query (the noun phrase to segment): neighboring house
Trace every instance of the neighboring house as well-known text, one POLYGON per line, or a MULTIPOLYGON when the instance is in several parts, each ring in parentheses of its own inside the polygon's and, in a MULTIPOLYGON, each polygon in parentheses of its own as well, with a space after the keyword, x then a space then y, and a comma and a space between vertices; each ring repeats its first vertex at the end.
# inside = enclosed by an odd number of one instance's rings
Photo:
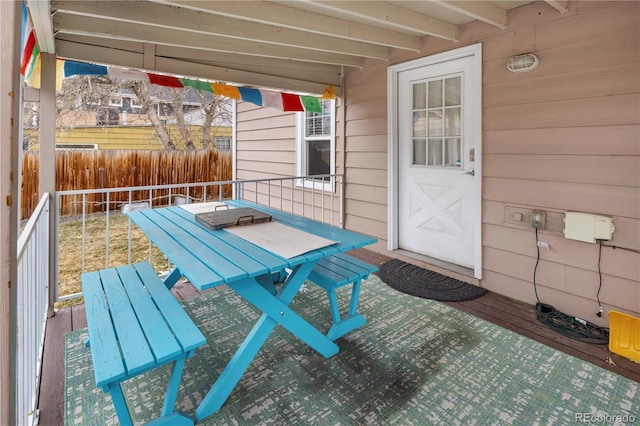
MULTIPOLYGON (((108 103, 95 93, 89 92, 83 95, 85 108, 66 110, 57 116, 56 149, 165 149, 138 98, 128 90, 122 89, 117 93, 108 97, 108 103)), ((195 91, 187 91, 183 100, 183 116, 193 142, 197 149, 203 149, 203 126, 205 113, 202 107, 202 101, 195 91)), ((179 149, 184 147, 177 125, 170 94, 167 88, 154 86, 154 107, 159 118, 164 124, 171 138, 179 149)), ((228 118, 231 114, 228 100, 219 104, 223 111, 217 114, 210 129, 210 136, 217 149, 231 149, 232 124, 228 118)), ((24 132, 25 145, 30 149, 39 149, 37 123, 38 115, 34 115, 34 122, 24 132)), ((204 101, 209 103, 213 94, 203 92, 204 101)), ((102 91, 108 93, 110 86, 102 91)))
MULTIPOLYGON (((150 125, 115 125, 113 126, 80 126, 57 129, 55 138, 56 142, 56 149, 100 149, 104 150, 115 149, 164 149, 162 144, 154 128, 150 125)), ((230 149, 232 134, 232 126, 216 126, 210 129, 217 149, 230 149)), ((202 149, 202 126, 194 125, 189 125, 189 131, 196 148, 202 149)), ((174 141, 181 141, 176 125, 168 125, 169 133, 174 141)), ((25 138, 31 138, 37 141, 37 130, 25 130, 25 138)), ((39 150, 39 143, 35 142, 28 147, 32 150, 39 150)), ((179 149, 184 147, 177 143, 179 149)))
MULTIPOLYGON (((606 307, 640 315, 640 205, 639 4, 635 2, 580 2, 580 13, 565 16, 542 12, 538 2, 509 11, 509 30, 498 31, 476 21, 462 27, 458 44, 433 39, 418 53, 394 52, 389 61, 367 60, 361 68, 350 68, 345 72, 342 97, 325 109, 332 121, 321 133, 330 144, 330 172, 345 174, 345 227, 378 237, 375 250, 419 264, 427 263, 472 278, 471 282, 501 294, 535 304, 534 268, 539 299, 562 311, 602 325, 608 324, 606 313, 600 317, 598 299, 606 307), (615 228, 612 241, 603 242, 617 248, 563 238, 563 213, 576 211, 612 217, 615 228), (509 72, 507 62, 515 53, 534 52, 540 64, 530 72, 509 72), (537 263, 536 235, 528 220, 533 209, 546 212, 546 226, 537 235, 544 244, 537 263)), ((236 177, 253 178, 265 173, 280 176, 313 173, 312 163, 325 162, 326 144, 313 156, 318 144, 305 136, 305 113, 288 113, 239 102, 236 120, 236 177)))
MULTIPOLYGON (((82 95, 82 104, 86 108, 65 111, 59 116, 61 121, 58 125, 69 126, 93 125, 100 126, 137 125, 149 124, 149 119, 141 102, 131 90, 122 88, 116 91, 111 86, 102 84, 94 91, 88 91, 82 95)), ((172 100, 173 94, 166 87, 153 86, 154 92, 150 97, 157 115, 163 122, 172 119, 175 115, 172 100)), ((184 93, 182 103, 183 114, 188 114, 202 110, 202 101, 194 91, 190 90, 184 93)), ((204 99, 207 103, 212 98, 212 94, 204 92, 204 99)))

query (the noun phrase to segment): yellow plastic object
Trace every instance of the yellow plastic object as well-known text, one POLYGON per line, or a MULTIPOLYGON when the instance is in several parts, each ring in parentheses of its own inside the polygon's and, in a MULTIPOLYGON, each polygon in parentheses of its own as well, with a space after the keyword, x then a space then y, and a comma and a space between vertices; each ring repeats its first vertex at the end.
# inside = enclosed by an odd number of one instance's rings
POLYGON ((640 318, 636 317, 616 311, 609 311, 610 330, 609 343, 609 350, 632 360, 640 362, 640 318))

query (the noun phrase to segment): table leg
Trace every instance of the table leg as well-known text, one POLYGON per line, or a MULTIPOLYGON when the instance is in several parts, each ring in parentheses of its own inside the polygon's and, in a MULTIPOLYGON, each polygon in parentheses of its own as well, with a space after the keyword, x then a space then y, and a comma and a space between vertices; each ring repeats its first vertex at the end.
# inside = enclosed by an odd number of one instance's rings
POLYGON ((182 278, 182 274, 178 268, 174 268, 164 279, 164 283, 167 288, 170 289, 182 278))
POLYGON ((239 294, 258 308, 274 322, 279 324, 324 356, 329 357, 338 352, 338 347, 326 336, 302 318, 289 307, 290 300, 286 301, 282 299, 282 292, 276 300, 267 290, 257 284, 241 285, 233 289, 239 294), (272 297, 264 297, 269 294, 272 297))
POLYGON ((303 319, 288 307, 314 266, 313 262, 298 266, 289 277, 283 289, 275 296, 260 285, 255 279, 250 278, 228 285, 235 291, 264 312, 216 381, 196 410, 195 414, 197 419, 201 420, 218 411, 222 406, 272 331, 278 323, 326 357, 332 356, 340 349, 329 339, 303 319))

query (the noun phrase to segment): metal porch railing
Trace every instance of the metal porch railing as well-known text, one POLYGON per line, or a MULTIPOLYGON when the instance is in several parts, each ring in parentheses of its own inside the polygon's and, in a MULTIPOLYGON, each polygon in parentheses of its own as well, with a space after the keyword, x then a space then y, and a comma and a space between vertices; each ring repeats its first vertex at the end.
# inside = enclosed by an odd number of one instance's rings
POLYGON ((80 272, 148 260, 159 270, 170 270, 169 261, 150 244, 144 235, 136 233, 136 228, 123 213, 136 209, 209 201, 222 201, 233 198, 242 199, 341 227, 343 218, 343 175, 316 175, 214 182, 67 191, 57 192, 55 198, 55 211, 58 230, 55 244, 56 250, 56 302, 80 297, 80 272), (74 242, 80 246, 81 256, 67 261, 63 258, 69 253, 60 252, 61 247, 74 242), (69 234, 79 234, 70 240, 69 234))
POLYGON ((43 195, 34 212, 20 235, 17 246, 17 303, 16 307, 17 323, 15 370, 16 375, 15 388, 16 395, 15 416, 17 424, 30 426, 36 423, 38 398, 47 314, 49 303, 49 220, 50 210, 49 193, 43 195))

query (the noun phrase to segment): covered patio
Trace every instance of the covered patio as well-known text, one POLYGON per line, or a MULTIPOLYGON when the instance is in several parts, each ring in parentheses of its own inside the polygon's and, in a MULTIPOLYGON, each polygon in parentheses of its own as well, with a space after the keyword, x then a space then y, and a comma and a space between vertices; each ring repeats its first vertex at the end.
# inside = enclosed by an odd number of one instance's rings
MULTIPOLYGON (((270 358, 258 360, 254 375, 261 377, 253 386, 254 379, 247 377, 220 412, 198 424, 218 424, 240 418, 241 424, 335 424, 384 424, 394 422, 427 421, 431 424, 449 425, 458 418, 468 421, 479 416, 481 424, 499 424, 499 406, 492 399, 497 393, 490 392, 485 396, 478 395, 478 400, 468 403, 467 410, 472 407, 476 417, 466 413, 461 400, 457 409, 445 409, 440 405, 443 397, 436 384, 431 390, 432 394, 422 396, 424 403, 431 408, 425 412, 418 411, 415 400, 421 388, 431 382, 438 383, 444 379, 452 390, 468 386, 461 377, 466 374, 473 376, 477 386, 483 386, 484 367, 469 365, 466 372, 459 377, 451 372, 463 367, 457 364, 437 366, 442 362, 453 363, 456 358, 447 356, 443 353, 433 358, 424 354, 419 369, 404 371, 397 365, 395 374, 385 375, 384 356, 375 350, 369 354, 358 352, 357 347, 370 339, 365 328, 362 334, 347 336, 339 341, 345 356, 354 369, 361 368, 354 376, 360 375, 364 381, 360 390, 368 398, 343 395, 343 386, 359 386, 342 377, 342 385, 326 383, 309 368, 298 373, 309 376, 302 378, 301 382, 314 381, 317 393, 305 388, 290 375, 294 364, 305 365, 315 359, 308 350, 304 356, 286 351, 279 357, 283 367, 279 374, 269 370, 278 368, 270 358), (332 387, 341 403, 335 406, 323 404, 324 399, 332 387), (279 401, 268 390, 259 388, 258 383, 270 387, 286 386, 277 392, 282 397, 279 401), (364 361, 355 362, 354 356, 380 358, 376 368, 364 361), (372 374, 378 374, 376 383, 368 381, 372 374), (492 405, 496 411, 487 411, 487 404, 492 405), (289 394, 294 386, 300 394, 289 394), (305 409, 297 404, 305 404, 314 409, 305 409), (422 377, 422 368, 431 371, 422 377), (255 397, 255 404, 247 403, 255 397), (443 416, 443 412, 448 412, 450 417, 443 416)), ((606 350, 604 346, 575 341, 551 330, 536 320, 533 306, 490 292, 473 301, 445 303, 442 308, 446 313, 446 306, 496 326, 496 330, 503 328, 527 340, 565 354, 575 360, 563 366, 569 370, 579 367, 582 362, 627 378, 637 385, 640 375, 636 363, 606 350)), ((77 412, 78 403, 86 397, 85 422, 95 412, 104 411, 104 405, 89 406, 89 401, 95 401, 96 396, 87 397, 88 390, 80 386, 65 387, 65 375, 75 376, 73 372, 66 373, 64 361, 66 334, 73 331, 82 333, 87 328, 83 304, 60 310, 48 323, 39 411, 41 424, 68 424, 72 412, 77 412)), ((469 331, 459 325, 448 324, 455 332, 444 340, 460 338, 465 352, 475 346, 489 358, 501 356, 492 349, 493 328, 486 330, 486 334, 471 344, 469 331)), ((556 416, 553 393, 558 390, 548 381, 549 387, 541 394, 533 390, 533 399, 551 397, 530 414, 532 419, 542 421, 556 416)), ((514 357, 513 378, 519 385, 511 384, 522 391, 527 372, 526 360, 516 347, 509 349, 514 357)), ((187 283, 183 283, 172 290, 177 299, 188 304, 204 296, 187 283)), ((405 302, 404 295, 392 289, 372 288, 381 285, 378 279, 364 283, 363 296, 377 299, 381 292, 391 292, 405 302)), ((350 254, 370 263, 380 265, 392 259, 366 249, 360 249, 350 254)), ((432 344, 421 342, 422 335, 416 335, 412 338, 399 338, 393 342, 399 347, 425 344, 432 349, 436 349, 432 344)), ((389 319, 369 318, 369 326, 402 334, 402 328, 384 324, 389 319)), ((570 418, 571 422, 584 418, 596 418, 594 413, 581 413, 575 407, 568 410, 576 415, 555 418, 561 422, 570 418)), ((615 387, 603 391, 603 398, 607 399, 623 389, 623 383, 616 383, 615 387)), ((293 337, 279 334, 271 338, 275 345, 282 345, 282 339, 294 343, 293 337)), ((508 392, 504 395, 515 399, 506 403, 512 408, 511 415, 517 412, 517 396, 508 392)), ((596 375, 595 370, 584 377, 586 389, 596 375)), ((340 362, 324 360, 336 368, 343 368, 340 362)), ((500 377, 499 368, 494 366, 490 369, 496 377, 500 377)), ((414 348, 406 351, 415 355, 421 351, 414 348)), ((554 355, 557 364, 561 363, 562 356, 554 355)), ((407 327, 411 327, 416 319, 407 320, 407 327)), ((210 342, 213 353, 217 353, 214 342, 210 342)), ((426 319, 422 327, 432 327, 426 319)), ((191 379, 187 388, 196 386, 191 379)), ((629 395, 631 402, 638 396, 629 395)), ((433 336, 433 342, 440 341, 438 337, 433 336)), ((447 346, 439 346, 445 353, 447 346)), ((588 400, 586 392, 582 400, 588 400)), ((541 377, 546 373, 539 371, 541 377)))
MULTIPOLYGON (((568 210, 588 210, 615 217, 617 239, 605 255, 605 278, 614 283, 605 291, 604 308, 640 312, 640 277, 637 269, 640 238, 638 143, 638 9, 634 2, 598 2, 586 6, 576 1, 388 1, 362 2, 290 1, 226 2, 178 1, 86 2, 50 0, 25 0, 42 59, 40 90, 25 89, 20 75, 21 33, 21 2, 0 2, 2 21, 2 55, 0 147, 0 185, 3 202, 0 211, 0 255, 4 280, 0 292, 0 346, 10 349, 0 353, 0 424, 30 423, 63 425, 65 334, 87 326, 82 305, 54 312, 56 255, 53 242, 58 226, 52 213, 39 248, 48 262, 29 267, 30 285, 48 293, 43 306, 46 324, 34 326, 34 348, 27 351, 17 345, 18 276, 19 202, 20 109, 24 100, 40 101, 40 194, 55 198, 55 113, 56 61, 61 59, 223 83, 233 86, 320 97, 329 89, 337 96, 335 173, 345 173, 345 228, 374 235, 381 242, 370 250, 360 249, 356 256, 378 265, 393 258, 401 258, 492 290, 479 300, 446 304, 590 364, 636 382, 634 393, 626 396, 631 412, 638 412, 638 365, 605 349, 565 338, 536 321, 530 275, 536 251, 520 240, 534 238, 526 219, 532 209, 541 204, 548 212, 550 228, 542 235, 560 249, 543 255, 543 294, 564 308, 590 312, 588 319, 606 324, 607 318, 593 315, 600 264, 584 261, 594 253, 562 237, 562 214, 568 210), (395 166, 391 94, 372 95, 372 89, 393 84, 388 67, 496 37, 483 64, 485 75, 504 73, 504 51, 512 58, 537 48, 537 32, 547 31, 547 54, 556 59, 575 53, 585 43, 584 52, 598 51, 602 62, 584 60, 576 89, 562 76, 567 64, 560 60, 536 82, 545 87, 526 103, 518 96, 524 82, 483 81, 489 95, 478 100, 492 126, 480 125, 480 135, 493 142, 485 160, 486 181, 481 166, 484 154, 478 147, 473 153, 477 160, 474 178, 479 187, 476 265, 459 269, 399 250, 391 229, 397 210, 392 197, 398 183, 390 175, 395 166), (28 406, 18 406, 16 366, 24 356, 38 366, 34 397, 26 396, 28 406), (587 37, 578 31, 587 23, 598 29, 600 9, 607 23, 621 21, 614 31, 587 37), (562 195, 545 196, 554 185, 572 191, 566 206, 562 195), (541 180, 533 166, 517 167, 524 162, 555 170, 541 180), (613 136, 605 149, 594 141, 579 143, 605 134, 613 136), (592 176, 572 177, 572 171, 586 169, 598 169, 592 176), (577 118, 550 113, 575 109, 577 118), (552 105, 556 91, 569 98, 552 105), (512 108, 510 102, 524 102, 523 109, 512 108), (571 167, 555 171, 567 158, 571 167), (524 141, 522 145, 511 152, 513 141, 524 141), (588 96, 598 96, 598 101, 582 102, 588 96), (584 90, 594 84, 596 95, 584 90)), ((262 133, 275 144, 266 155, 255 133, 265 130, 264 106, 254 107, 240 98, 235 112, 244 118, 234 129, 234 179, 271 178, 267 170, 256 176, 265 161, 279 166, 279 176, 293 176, 294 166, 280 159, 294 157, 295 152, 275 130, 291 125, 284 109, 266 114, 273 126, 262 133)), ((174 289, 174 295, 183 302, 202 296, 186 283, 174 289)), ((361 421, 346 417, 345 424, 361 421)))

